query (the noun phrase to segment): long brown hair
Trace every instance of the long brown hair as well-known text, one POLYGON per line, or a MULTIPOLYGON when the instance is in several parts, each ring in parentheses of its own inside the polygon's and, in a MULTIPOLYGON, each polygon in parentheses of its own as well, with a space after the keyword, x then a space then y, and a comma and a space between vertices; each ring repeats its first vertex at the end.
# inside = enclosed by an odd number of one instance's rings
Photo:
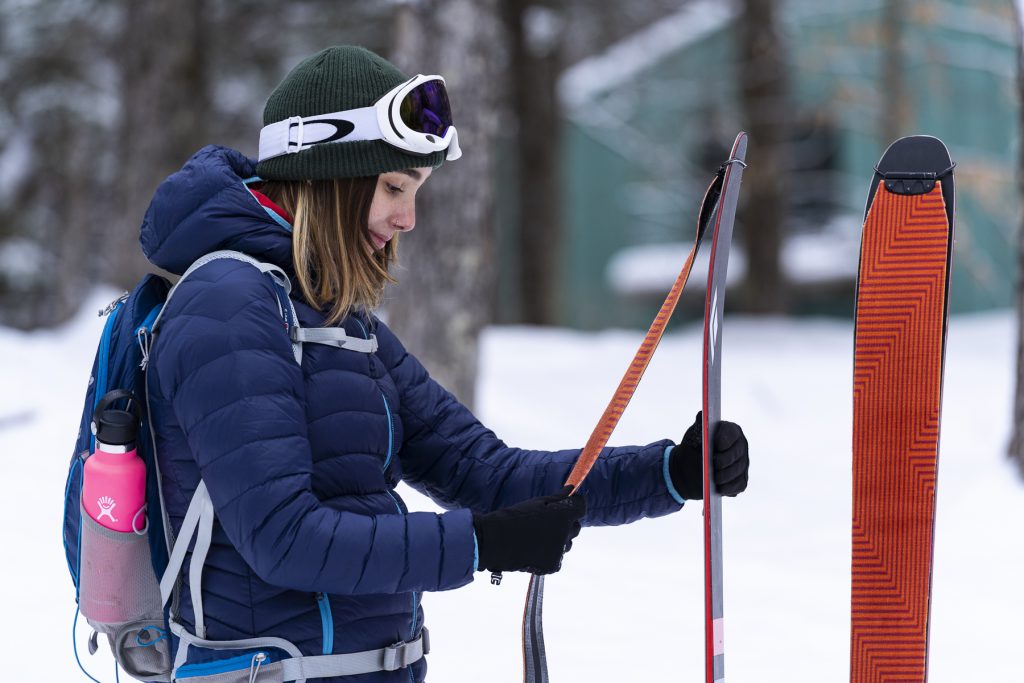
POLYGON ((379 176, 302 181, 267 181, 259 189, 293 217, 293 262, 297 278, 303 294, 308 303, 321 310, 328 309, 325 324, 332 325, 340 321, 353 309, 373 309, 380 305, 386 284, 396 282, 389 274, 389 267, 397 261, 397 235, 381 250, 375 249, 367 229, 370 208, 379 176))

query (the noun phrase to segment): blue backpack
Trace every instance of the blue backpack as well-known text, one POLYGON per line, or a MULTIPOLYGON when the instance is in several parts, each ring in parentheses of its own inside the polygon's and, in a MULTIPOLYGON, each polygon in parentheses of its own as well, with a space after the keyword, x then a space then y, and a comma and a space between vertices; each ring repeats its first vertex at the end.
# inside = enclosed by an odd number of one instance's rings
MULTIPOLYGON (((118 617, 97 617, 81 611, 94 629, 89 640, 89 653, 96 653, 98 634, 105 634, 116 661, 124 671, 137 680, 167 682, 201 675, 172 661, 170 630, 183 642, 196 642, 205 638, 200 590, 194 589, 197 634, 187 634, 175 621, 178 579, 187 549, 195 538, 190 569, 196 585, 200 580, 213 519, 212 504, 201 481, 176 541, 164 511, 154 434, 148 419, 146 369, 163 310, 176 289, 163 277, 148 273, 138 284, 99 313, 107 316, 87 387, 78 434, 70 462, 65 491, 63 540, 77 605, 96 604, 84 599, 116 569, 118 584, 115 609, 102 611, 118 617), (98 407, 122 403, 140 418, 136 449, 146 468, 146 522, 136 533, 109 530, 81 511, 84 464, 96 449, 94 415, 98 407)), ((341 328, 300 329, 290 295, 290 282, 281 268, 260 262, 240 252, 218 251, 200 258, 182 276, 179 283, 205 264, 218 259, 233 259, 250 263, 271 277, 285 329, 291 339, 296 362, 301 363, 303 342, 320 343, 365 353, 376 351, 376 338, 357 339, 346 336, 341 328)), ((75 643, 75 655, 84 674, 94 681, 81 664, 75 643)), ((205 677, 201 680, 221 680, 221 676, 205 677)))
MULTIPOLYGON (((150 436, 146 402, 146 369, 149 351, 160 315, 173 290, 168 280, 155 274, 146 274, 130 294, 125 293, 99 314, 107 316, 88 383, 75 447, 70 461, 65 492, 63 539, 69 571, 75 587, 76 603, 80 603, 82 588, 88 591, 92 577, 82 563, 83 541, 102 554, 115 555, 119 563, 136 563, 136 567, 119 567, 117 571, 136 576, 136 585, 124 589, 145 594, 126 597, 126 610, 142 612, 126 623, 105 623, 89 620, 94 629, 89 642, 90 652, 96 652, 98 632, 107 635, 116 660, 127 673, 143 681, 170 681, 170 647, 164 606, 160 604, 158 577, 162 577, 167 567, 169 555, 154 444, 150 436), (120 533, 107 530, 82 513, 81 498, 85 460, 95 451, 96 443, 93 426, 93 416, 102 399, 117 390, 141 416, 137 453, 146 466, 146 517, 158 523, 146 523, 144 533, 120 533)), ((287 290, 279 278, 273 278, 286 328, 292 323, 292 313, 287 290)), ((227 253, 219 252, 217 258, 232 258, 227 253)))

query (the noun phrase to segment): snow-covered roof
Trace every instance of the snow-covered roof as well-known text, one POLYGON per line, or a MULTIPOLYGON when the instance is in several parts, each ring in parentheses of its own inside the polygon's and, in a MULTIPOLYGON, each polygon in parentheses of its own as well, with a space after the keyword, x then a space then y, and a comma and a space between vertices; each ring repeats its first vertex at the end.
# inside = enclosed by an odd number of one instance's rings
POLYGON ((586 59, 567 69, 559 80, 559 94, 566 109, 570 111, 585 103, 595 95, 614 87, 650 67, 676 51, 724 27, 738 14, 735 3, 718 0, 695 0, 678 11, 633 34, 613 45, 599 55, 586 59))

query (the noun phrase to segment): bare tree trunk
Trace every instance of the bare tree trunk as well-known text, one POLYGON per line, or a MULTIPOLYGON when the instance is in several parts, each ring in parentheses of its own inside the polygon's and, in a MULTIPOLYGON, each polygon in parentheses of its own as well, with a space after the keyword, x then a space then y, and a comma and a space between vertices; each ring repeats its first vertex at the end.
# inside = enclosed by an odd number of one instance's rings
MULTIPOLYGON (((6 68, 0 80, 0 126, 11 126, 0 141, 0 157, 12 150, 24 150, 17 164, 7 164, 0 188, 0 252, 14 244, 16 252, 0 259, 0 324, 28 328, 53 325, 74 314, 93 281, 91 263, 105 245, 97 240, 97 227, 109 219, 110 132, 103 108, 113 90, 102 67, 109 61, 109 35, 91 18, 105 10, 99 0, 84 0, 71 7, 46 0, 21 7, 0 7, 0 23, 11 22, 10 36, 18 35, 18 40, 0 46, 6 68)), ((106 20, 116 24, 119 13, 107 11, 106 20)))
POLYGON ((395 274, 400 284, 392 290, 386 305, 389 323, 412 353, 418 356, 434 377, 466 404, 472 406, 478 359, 477 339, 482 328, 492 320, 496 273, 494 249, 494 144, 498 125, 497 107, 502 64, 500 23, 497 19, 497 0, 435 0, 406 5, 400 10, 393 61, 406 73, 440 73, 446 78, 464 157, 445 164, 430 179, 417 198, 417 229, 402 238, 402 266, 395 274))
POLYGON ((744 175, 745 203, 738 223, 747 252, 749 267, 740 302, 744 309, 759 313, 784 312, 787 305, 786 284, 780 263, 785 217, 785 146, 788 139, 786 122, 791 113, 788 105, 786 71, 782 44, 776 21, 774 0, 743 0, 738 35, 739 42, 741 94, 746 129, 750 135, 748 157, 750 164, 744 175))
MULTIPOLYGON (((1014 407, 1012 434, 1008 454, 1018 465, 1020 474, 1024 478, 1024 228, 1018 234, 1017 329, 1017 378, 1014 407)), ((1024 41, 1018 8, 1014 3, 1015 22, 1018 44, 1018 98, 1024 103, 1024 41)), ((1018 191, 1020 196, 1024 198, 1024 175, 1020 171, 1024 166, 1024 146, 1019 150, 1018 191)), ((1024 132, 1024 107, 1021 108, 1019 124, 1020 131, 1024 132)))
POLYGON ((881 51, 883 56, 880 76, 883 100, 879 105, 880 125, 879 129, 883 144, 887 145, 902 135, 907 117, 907 104, 904 74, 902 66, 904 64, 902 40, 905 20, 904 0, 885 0, 880 17, 881 22, 879 35, 882 42, 881 51))
POLYGON ((559 305, 559 268, 564 239, 561 218, 561 122, 556 84, 562 66, 559 29, 564 18, 556 9, 527 0, 508 0, 503 3, 504 19, 510 39, 509 80, 512 99, 508 112, 511 119, 517 122, 515 144, 517 166, 518 288, 521 309, 518 321, 535 325, 553 325, 557 320, 559 305))
MULTIPOLYGON (((99 182, 90 177, 81 178, 72 173, 55 173, 47 192, 52 194, 57 220, 41 229, 41 236, 54 247, 55 272, 59 274, 40 308, 53 307, 48 312, 49 317, 32 321, 33 325, 47 325, 70 318, 81 304, 81 298, 95 282, 94 260, 103 249, 100 245, 105 245, 98 227, 104 224, 98 207, 109 208, 110 202, 93 194, 102 189, 99 182)), ((63 156, 68 168, 87 174, 99 156, 95 141, 82 139, 82 133, 76 129, 78 122, 67 112, 58 112, 53 117, 60 123, 51 129, 56 138, 69 146, 60 151, 53 149, 43 153, 53 157, 63 156), (90 161, 89 154, 98 154, 90 161)))
POLYGON ((108 243, 117 247, 111 252, 107 272, 118 274, 124 287, 132 285, 142 274, 152 270, 137 243, 138 229, 155 187, 168 175, 179 169, 189 156, 207 142, 208 122, 212 115, 209 95, 206 17, 208 9, 206 0, 187 0, 144 2, 128 0, 125 4, 121 64, 122 122, 117 140, 119 154, 118 207, 108 243))

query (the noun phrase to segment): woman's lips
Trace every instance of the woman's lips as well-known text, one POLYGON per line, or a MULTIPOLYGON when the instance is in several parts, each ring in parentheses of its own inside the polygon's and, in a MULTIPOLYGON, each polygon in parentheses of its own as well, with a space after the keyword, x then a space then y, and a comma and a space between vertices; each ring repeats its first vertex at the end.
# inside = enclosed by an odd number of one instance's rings
POLYGON ((385 249, 386 245, 390 238, 385 238, 381 236, 376 233, 371 233, 371 237, 374 244, 377 249, 385 249))

